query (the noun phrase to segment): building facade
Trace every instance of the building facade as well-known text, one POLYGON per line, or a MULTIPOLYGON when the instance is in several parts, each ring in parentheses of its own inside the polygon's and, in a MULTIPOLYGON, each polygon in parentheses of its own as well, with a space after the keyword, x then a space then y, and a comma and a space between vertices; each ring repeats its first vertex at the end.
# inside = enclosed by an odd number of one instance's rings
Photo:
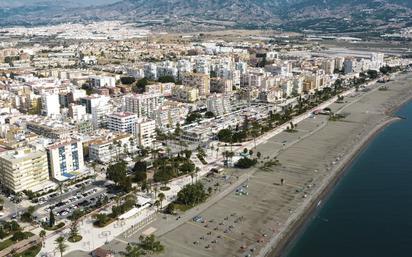
POLYGON ((49 161, 50 176, 58 181, 62 181, 73 178, 81 174, 85 171, 83 153, 82 142, 74 140, 69 141, 65 141, 59 142, 47 148, 48 161, 49 161))
POLYGON ((41 191, 43 189, 43 185, 49 180, 49 173, 48 168, 47 155, 45 151, 38 150, 30 148, 25 148, 23 149, 6 151, 0 155, 0 170, 1 182, 3 186, 16 193, 28 190, 35 192, 41 191))

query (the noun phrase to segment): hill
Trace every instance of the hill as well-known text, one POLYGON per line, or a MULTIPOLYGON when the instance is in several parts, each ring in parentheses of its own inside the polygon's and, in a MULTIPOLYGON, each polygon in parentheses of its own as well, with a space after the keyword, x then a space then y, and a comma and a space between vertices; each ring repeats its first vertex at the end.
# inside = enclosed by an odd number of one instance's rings
POLYGON ((0 25, 10 24, 25 25, 31 25, 64 22, 80 22, 102 20, 121 20, 134 22, 141 25, 169 30, 197 30, 203 28, 215 29, 220 28, 258 28, 265 29, 269 28, 290 30, 294 31, 311 30, 326 32, 357 32, 390 31, 399 27, 412 26, 412 1, 408 0, 282 0, 159 0, 155 1, 141 0, 123 0, 116 3, 85 8, 68 6, 59 1, 51 5, 32 5, 0 10, 0 25))

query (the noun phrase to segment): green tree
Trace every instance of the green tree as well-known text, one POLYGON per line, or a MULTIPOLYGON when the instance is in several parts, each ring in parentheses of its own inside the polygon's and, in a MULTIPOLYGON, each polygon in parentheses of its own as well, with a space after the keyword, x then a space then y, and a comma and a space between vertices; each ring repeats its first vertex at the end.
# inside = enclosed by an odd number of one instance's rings
POLYGON ((195 183, 193 184, 189 184, 185 186, 182 190, 178 192, 177 198, 176 202, 182 204, 190 206, 193 206, 198 204, 206 200, 207 196, 202 183, 195 183))
POLYGON ((207 111, 204 116, 206 117, 204 118, 211 118, 215 117, 214 113, 210 111, 207 111))
POLYGON ((202 115, 200 113, 196 112, 192 112, 188 114, 185 121, 186 124, 189 124, 200 121, 202 119, 202 115))
POLYGON ((49 227, 52 227, 50 228, 54 227, 55 223, 55 217, 52 209, 50 209, 49 216, 49 227))
POLYGON ((24 222, 32 222, 33 220, 33 214, 35 210, 35 207, 33 206, 29 206, 27 210, 21 215, 21 221, 24 222))
POLYGON ((175 212, 175 205, 174 203, 171 203, 166 207, 165 212, 168 214, 172 214, 172 216, 175 212))
POLYGON ((56 249, 60 252, 61 257, 63 257, 64 252, 66 251, 68 246, 67 245, 65 242, 65 238, 61 236, 59 237, 55 240, 56 247, 57 245, 56 249))
POLYGON ((147 177, 147 173, 145 172, 137 172, 136 174, 135 172, 134 178, 134 182, 138 183, 142 183, 146 181, 147 177))
POLYGON ((236 164, 235 162, 235 167, 243 169, 245 169, 249 168, 253 166, 257 163, 257 161, 256 159, 252 159, 245 157, 241 158, 236 164))
POLYGON ((41 230, 39 233, 39 237, 40 237, 43 242, 46 235, 46 231, 45 230, 41 230))
POLYGON ((18 231, 14 233, 11 239, 11 240, 16 242, 21 241, 28 238, 28 235, 21 231, 18 231))
POLYGON ((149 251, 155 253, 160 253, 164 251, 164 246, 159 243, 161 242, 156 240, 154 235, 153 234, 151 235, 146 237, 142 236, 139 237, 140 242, 139 245, 143 250, 149 251))
POLYGON ((163 202, 164 201, 166 197, 164 193, 163 194, 162 192, 158 194, 158 196, 160 203, 160 207, 162 210, 163 202))
POLYGON ((185 174, 189 174, 193 172, 194 172, 196 167, 195 166, 192 162, 187 161, 185 162, 181 165, 180 164, 179 170, 185 174))
POLYGON ((176 82, 173 76, 162 76, 158 78, 158 81, 161 83, 174 83, 176 82))
POLYGON ((147 163, 144 161, 137 161, 134 166, 133 168, 133 172, 146 172, 147 170, 147 163))
POLYGON ((95 223, 97 226, 102 227, 109 221, 109 217, 106 215, 108 214, 100 213, 96 215, 96 219, 95 223))
POLYGON ((139 257, 144 255, 144 251, 138 246, 133 245, 129 244, 128 244, 126 248, 126 252, 125 257, 139 257))
POLYGON ((134 77, 126 76, 128 77, 121 77, 120 80, 122 84, 127 85, 133 84, 136 80, 134 77))
POLYGON ((141 78, 143 79, 139 79, 134 87, 132 88, 133 92, 137 93, 141 93, 145 92, 145 90, 146 86, 150 83, 149 82, 146 78, 141 78))
POLYGON ((79 237, 78 223, 77 221, 73 221, 70 226, 70 236, 69 240, 71 238, 73 239, 77 237, 78 235, 79 237))
POLYGON ((233 134, 231 130, 229 129, 223 129, 219 131, 217 135, 219 141, 226 142, 227 142, 227 143, 232 141, 232 136, 233 134))

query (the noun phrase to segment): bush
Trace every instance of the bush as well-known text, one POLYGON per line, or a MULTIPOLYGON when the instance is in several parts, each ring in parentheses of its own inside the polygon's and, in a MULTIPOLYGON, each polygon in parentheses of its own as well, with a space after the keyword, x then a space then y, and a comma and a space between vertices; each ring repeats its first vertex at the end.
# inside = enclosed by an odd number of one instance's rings
POLYGON ((122 84, 129 85, 135 82, 137 80, 133 77, 121 77, 120 80, 122 84))
POLYGON ((207 197, 207 195, 202 184, 198 182, 198 183, 186 185, 182 190, 178 192, 176 203, 182 204, 190 206, 193 206, 205 201, 207 197))
POLYGON ((68 241, 72 243, 78 242, 82 240, 82 236, 80 235, 76 235, 68 237, 68 241))
POLYGON ((173 203, 171 203, 166 207, 165 212, 165 213, 169 214, 173 214, 171 215, 175 214, 175 204, 173 203))
POLYGON ((16 241, 21 241, 28 238, 30 235, 21 231, 18 231, 14 233, 11 239, 13 241, 18 242, 16 241))
POLYGON ((244 157, 238 161, 235 165, 235 167, 243 169, 245 169, 249 168, 253 166, 257 163, 257 161, 256 159, 252 159, 245 157, 244 157))

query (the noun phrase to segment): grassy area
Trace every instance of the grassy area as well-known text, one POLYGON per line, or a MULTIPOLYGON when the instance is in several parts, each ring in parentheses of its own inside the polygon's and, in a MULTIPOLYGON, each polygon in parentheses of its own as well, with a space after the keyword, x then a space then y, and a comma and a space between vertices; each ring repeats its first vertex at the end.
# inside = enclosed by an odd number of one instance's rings
POLYGON ((42 247, 41 244, 39 244, 32 247, 31 247, 25 251, 21 253, 13 255, 13 257, 33 257, 37 256, 37 255, 40 251, 42 247))
POLYGON ((198 154, 197 155, 198 159, 202 162, 203 165, 207 165, 208 163, 207 162, 202 155, 198 154))
POLYGON ((82 236, 80 235, 76 235, 72 237, 67 238, 69 239, 67 240, 72 243, 78 242, 82 240, 82 236))
POLYGON ((15 242, 10 239, 6 239, 8 240, 3 240, 5 241, 0 242, 0 250, 1 250, 5 249, 14 244, 14 243, 15 242))
POLYGON ((106 227, 108 225, 114 222, 116 220, 113 218, 108 218, 108 220, 106 222, 102 223, 98 222, 97 220, 93 222, 93 226, 100 228, 106 227))
POLYGON ((175 203, 174 205, 176 210, 180 210, 178 211, 184 212, 192 208, 193 206, 186 205, 182 204, 179 204, 175 203))
POLYGON ((42 226, 45 230, 52 231, 54 231, 63 227, 64 227, 65 223, 63 222, 61 222, 55 225, 56 226, 51 227, 47 225, 42 226))
MULTIPOLYGON (((6 240, 0 242, 0 251, 5 249, 9 247, 15 243, 16 242, 11 239, 13 238, 10 238, 6 240)), ((28 238, 34 235, 33 233, 29 232, 24 232, 25 239, 26 238, 28 238)))

